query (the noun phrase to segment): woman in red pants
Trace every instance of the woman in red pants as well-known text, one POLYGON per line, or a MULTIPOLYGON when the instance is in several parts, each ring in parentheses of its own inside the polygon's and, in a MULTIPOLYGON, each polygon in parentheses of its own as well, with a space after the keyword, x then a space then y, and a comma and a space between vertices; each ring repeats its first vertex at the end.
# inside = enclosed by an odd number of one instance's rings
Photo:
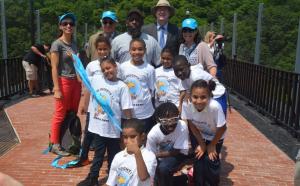
POLYGON ((70 13, 66 13, 59 17, 59 27, 60 33, 59 38, 52 43, 51 50, 52 78, 53 76, 54 89, 53 87, 55 102, 55 111, 52 120, 51 133, 51 137, 50 141, 52 145, 51 150, 53 153, 64 156, 68 156, 69 154, 61 149, 60 144, 60 133, 61 125, 66 115, 67 111, 73 111, 77 114, 81 93, 81 84, 78 80, 76 74, 72 58, 68 53, 77 53, 77 48, 75 43, 73 40, 73 35, 76 18, 74 14, 70 13))

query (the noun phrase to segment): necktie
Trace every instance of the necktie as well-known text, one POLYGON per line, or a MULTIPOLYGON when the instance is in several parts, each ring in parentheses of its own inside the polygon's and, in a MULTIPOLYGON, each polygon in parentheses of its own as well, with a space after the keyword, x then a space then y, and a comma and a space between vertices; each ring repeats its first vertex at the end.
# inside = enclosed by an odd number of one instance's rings
POLYGON ((165 44, 164 33, 165 29, 164 26, 160 26, 160 33, 159 44, 162 50, 164 48, 165 44))

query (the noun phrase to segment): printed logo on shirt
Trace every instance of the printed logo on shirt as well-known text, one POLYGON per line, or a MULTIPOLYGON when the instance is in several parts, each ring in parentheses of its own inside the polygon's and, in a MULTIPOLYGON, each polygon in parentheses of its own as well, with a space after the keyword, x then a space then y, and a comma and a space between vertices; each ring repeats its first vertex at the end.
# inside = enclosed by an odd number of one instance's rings
POLYGON ((129 89, 130 94, 132 99, 136 99, 139 94, 140 94, 141 88, 140 82, 138 77, 135 75, 131 74, 127 76, 126 77, 125 82, 129 89))
POLYGON ((210 136, 214 136, 214 135, 216 131, 213 131, 213 130, 210 125, 206 122, 202 121, 198 121, 192 120, 192 121, 196 126, 199 130, 200 128, 200 132, 206 135, 210 136))
POLYGON ((169 151, 173 149, 174 144, 175 143, 170 140, 166 140, 168 141, 162 142, 160 143, 158 149, 159 147, 159 151, 169 151))
POLYGON ((126 167, 120 167, 119 169, 118 167, 117 173, 118 177, 117 175, 117 185, 120 186, 129 186, 129 181, 131 178, 133 174, 133 171, 126 167))
MULTIPOLYGON (((94 97, 91 99, 93 99, 92 102, 94 106, 95 110, 94 118, 97 119, 101 119, 99 120, 107 121, 108 123, 108 119, 103 119, 104 117, 107 118, 106 114, 102 108, 96 101, 94 97)), ((111 105, 112 103, 112 94, 109 90, 104 88, 99 88, 101 89, 97 90, 97 94, 98 92, 106 104, 111 105)))
POLYGON ((159 78, 158 76, 156 83, 157 97, 159 101, 165 101, 168 90, 169 92, 169 87, 170 85, 168 81, 168 78, 164 76, 160 76, 159 78))

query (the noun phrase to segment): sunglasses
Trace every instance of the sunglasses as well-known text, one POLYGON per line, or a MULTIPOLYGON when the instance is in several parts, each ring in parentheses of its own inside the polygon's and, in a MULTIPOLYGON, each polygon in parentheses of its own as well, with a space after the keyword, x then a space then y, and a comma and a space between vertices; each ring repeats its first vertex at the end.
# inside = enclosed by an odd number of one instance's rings
POLYGON ((185 28, 183 28, 182 31, 184 33, 192 33, 196 31, 195 29, 185 28))
POLYGON ((75 26, 75 23, 73 22, 61 22, 61 25, 64 26, 70 25, 71 27, 75 26))
POLYGON ((163 125, 165 127, 172 127, 176 126, 179 119, 178 115, 177 117, 169 118, 159 118, 159 120, 162 126, 163 125))
POLYGON ((103 21, 103 23, 102 21, 103 25, 110 24, 108 25, 113 25, 115 23, 112 21, 103 21))

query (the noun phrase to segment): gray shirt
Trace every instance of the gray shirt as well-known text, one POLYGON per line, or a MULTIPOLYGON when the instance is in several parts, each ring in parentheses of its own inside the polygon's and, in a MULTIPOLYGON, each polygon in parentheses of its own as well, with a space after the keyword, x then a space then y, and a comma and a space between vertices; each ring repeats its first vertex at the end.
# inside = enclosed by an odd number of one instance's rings
MULTIPOLYGON (((131 59, 131 56, 129 52, 129 46, 131 39, 132 41, 132 36, 127 33, 129 32, 126 32, 116 37, 112 42, 112 46, 111 55, 115 60, 121 64, 122 63, 131 59)), ((146 52, 144 56, 144 61, 150 64, 157 66, 160 64, 160 54, 161 50, 159 45, 157 41, 151 36, 147 34, 144 33, 143 32, 139 38, 144 40, 146 44, 146 52)))
POLYGON ((50 52, 58 52, 59 56, 58 73, 59 76, 72 78, 76 77, 76 74, 72 58, 71 57, 67 55, 67 51, 71 51, 72 53, 77 54, 78 53, 76 44, 73 42, 72 41, 71 45, 66 44, 66 43, 59 39, 57 39, 52 43, 50 52))

